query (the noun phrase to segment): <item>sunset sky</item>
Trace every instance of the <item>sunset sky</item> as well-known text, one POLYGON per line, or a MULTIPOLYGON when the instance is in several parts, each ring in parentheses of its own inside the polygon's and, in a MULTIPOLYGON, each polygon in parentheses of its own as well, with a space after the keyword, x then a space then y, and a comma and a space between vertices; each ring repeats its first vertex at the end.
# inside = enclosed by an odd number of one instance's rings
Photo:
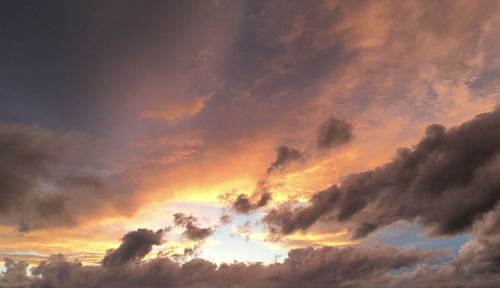
POLYGON ((0 287, 139 287, 242 288, 300 287, 497 287, 500 275, 500 1, 479 0, 380 0, 242 1, 238 0, 174 1, 21 1, 0 2, 0 261, 0 287))

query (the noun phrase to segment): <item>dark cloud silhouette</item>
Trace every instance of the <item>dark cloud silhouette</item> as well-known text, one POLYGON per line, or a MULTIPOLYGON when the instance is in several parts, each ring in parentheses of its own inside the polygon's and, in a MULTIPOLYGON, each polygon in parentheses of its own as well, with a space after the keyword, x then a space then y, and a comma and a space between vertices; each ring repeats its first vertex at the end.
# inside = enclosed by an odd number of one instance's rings
POLYGON ((272 194, 266 191, 259 195, 255 194, 251 197, 245 194, 239 194, 233 202, 231 206, 235 212, 245 214, 247 214, 259 208, 266 206, 272 198, 272 194), (255 201, 252 199, 257 198, 255 201))
POLYGON ((391 162, 372 170, 344 177, 338 187, 334 186, 313 196, 310 205, 303 207, 284 206, 271 210, 264 220, 273 232, 287 234, 297 230, 306 229, 320 219, 333 224, 338 223, 350 227, 353 238, 361 238, 381 227, 400 220, 418 221, 432 234, 447 235, 461 232, 470 228, 475 221, 494 208, 500 197, 500 112, 496 110, 492 112, 481 114, 457 127, 447 129, 440 125, 432 125, 428 127, 424 138, 411 149, 405 148, 398 151, 391 162))
POLYGON ((269 228, 273 235, 285 234, 289 234, 297 230, 302 230, 306 229, 316 222, 317 220, 331 209, 334 204, 338 202, 341 192, 337 186, 333 186, 326 190, 316 194, 311 198, 307 207, 293 208, 291 203, 286 203, 280 206, 279 208, 270 210, 263 219, 264 223, 268 224, 269 228))
POLYGON ((102 265, 107 268, 115 268, 136 261, 143 259, 152 249, 153 245, 160 245, 162 242, 163 230, 154 231, 146 229, 137 229, 139 230, 130 232, 123 236, 121 245, 118 248, 107 251, 107 255, 102 260, 102 265))
POLYGON ((275 161, 271 163, 267 170, 267 174, 268 174, 276 170, 281 170, 285 168, 285 167, 293 162, 298 161, 304 158, 304 155, 298 150, 292 147, 288 146, 280 146, 276 148, 276 157, 275 161))
POLYGON ((344 120, 339 119, 332 117, 325 122, 321 125, 318 135, 317 140, 317 147, 321 149, 327 149, 337 147, 347 143, 352 139, 352 125, 344 120))
POLYGON ((193 216, 187 216, 182 213, 176 213, 172 216, 174 216, 174 224, 177 226, 186 228, 184 232, 183 231, 183 236, 190 240, 197 241, 202 241, 204 240, 214 233, 214 229, 210 227, 203 228, 198 226, 197 222, 199 222, 197 218, 193 216))
POLYGON ((302 152, 292 147, 286 146, 280 146, 276 148, 276 158, 268 167, 265 174, 257 183, 254 193, 250 196, 246 194, 240 194, 235 197, 230 193, 221 196, 222 200, 228 203, 236 213, 247 214, 252 212, 259 208, 266 206, 272 199, 272 195, 268 190, 267 184, 268 178, 273 172, 280 172, 293 162, 304 160, 304 156, 302 152))
POLYGON ((168 258, 158 258, 133 265, 125 265, 119 266, 114 269, 107 269, 97 266, 85 266, 78 262, 67 262, 62 255, 53 256, 36 267, 31 271, 36 277, 31 278, 31 284, 21 287, 59 287, 63 288, 76 287, 139 287, 143 288, 156 287, 170 287, 174 288, 201 287, 211 288, 218 287, 246 287, 250 288, 279 287, 367 287, 391 278, 387 273, 405 267, 411 267, 418 263, 434 258, 440 254, 417 249, 399 250, 393 247, 381 246, 372 248, 342 248, 324 247, 319 249, 307 248, 291 250, 284 262, 267 265, 237 263, 216 265, 208 261, 200 259, 195 259, 183 264, 173 261, 168 258))
MULTIPOLYGON (((259 208, 267 205, 272 198, 272 194, 268 190, 267 185, 268 177, 274 172, 281 171, 291 164, 298 161, 305 160, 310 156, 310 149, 306 149, 306 151, 302 152, 290 146, 280 146, 276 148, 276 158, 269 166, 264 177, 258 181, 256 190, 251 197, 246 194, 240 194, 232 201, 231 206, 237 213, 247 214, 259 208)), ((349 142, 352 137, 352 124, 332 117, 321 125, 318 135, 317 144, 317 148, 322 149, 326 149, 340 146, 349 142)), ((226 200, 232 195, 226 195, 224 200, 226 200)))

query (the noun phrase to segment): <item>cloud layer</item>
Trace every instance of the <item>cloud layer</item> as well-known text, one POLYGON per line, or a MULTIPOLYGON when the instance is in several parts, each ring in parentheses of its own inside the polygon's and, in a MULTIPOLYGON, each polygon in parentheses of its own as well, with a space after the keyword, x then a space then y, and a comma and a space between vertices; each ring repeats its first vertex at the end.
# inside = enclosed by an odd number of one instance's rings
POLYGON ((412 148, 399 149, 392 161, 372 170, 351 175, 344 177, 339 185, 335 185, 313 196, 308 206, 295 208, 287 205, 271 210, 264 219, 273 233, 287 234, 300 229, 307 229, 319 220, 331 223, 334 230, 337 224, 351 226, 352 237, 361 238, 382 227, 401 220, 418 221, 433 235, 450 235, 470 229, 473 223, 494 208, 500 198, 500 180, 498 173, 500 166, 500 109, 489 113, 480 114, 473 119, 458 126, 448 129, 440 125, 432 125, 427 128, 425 136, 412 148))
MULTIPOLYGON (((14 263, 10 260, 6 260, 9 268, 1 279, 0 285, 10 285, 14 279, 22 279, 18 287, 42 287, 65 288, 82 286, 87 287, 183 287, 258 287, 329 287, 333 286, 352 287, 367 287, 390 279, 387 273, 401 268, 413 266, 418 263, 438 257, 440 253, 428 252, 417 249, 400 250, 390 247, 360 248, 339 248, 326 247, 319 249, 308 248, 291 250, 284 262, 269 265, 240 263, 216 265, 206 260, 194 259, 182 265, 167 258, 159 258, 139 263, 120 262, 127 265, 112 266, 115 269, 107 269, 106 263, 103 259, 104 267, 96 266, 84 266, 78 262, 67 262, 62 255, 55 255, 32 270, 34 277, 29 279, 24 273, 26 266, 22 263, 14 263)), ((114 251, 123 250, 128 241, 127 236, 148 232, 142 228, 125 236, 122 245, 114 251)), ((141 253, 136 255, 138 260, 145 255, 141 253)))

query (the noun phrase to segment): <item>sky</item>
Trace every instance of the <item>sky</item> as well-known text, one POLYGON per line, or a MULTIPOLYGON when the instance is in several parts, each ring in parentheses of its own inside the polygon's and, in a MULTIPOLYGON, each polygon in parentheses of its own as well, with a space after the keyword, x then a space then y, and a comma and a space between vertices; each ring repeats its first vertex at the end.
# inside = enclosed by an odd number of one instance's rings
POLYGON ((352 1, 330 0, 290 1, 211 0, 201 1, 21 1, 0 2, 0 252, 0 288, 145 287, 205 288, 222 287, 496 287, 500 279, 500 2, 493 0, 352 1))

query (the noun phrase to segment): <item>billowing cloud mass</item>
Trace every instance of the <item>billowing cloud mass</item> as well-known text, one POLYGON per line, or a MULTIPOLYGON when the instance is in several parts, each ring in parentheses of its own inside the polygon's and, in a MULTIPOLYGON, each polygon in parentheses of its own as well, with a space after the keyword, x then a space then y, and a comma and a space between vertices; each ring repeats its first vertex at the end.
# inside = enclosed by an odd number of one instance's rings
POLYGON ((31 282, 26 273, 26 270, 29 264, 22 262, 17 262, 17 263, 13 260, 9 258, 4 258, 4 265, 7 270, 0 275, 0 287, 28 287, 31 282))
POLYGON ((181 234, 188 239, 194 241, 202 241, 214 233, 213 228, 209 227, 199 227, 197 223, 198 219, 193 216, 187 216, 182 213, 175 213, 173 217, 174 217, 174 225, 182 227, 186 230, 181 234))
POLYGON ((424 263, 417 265, 415 270, 403 274, 401 278, 397 279, 394 283, 396 287, 483 287, 488 288, 498 286, 500 278, 500 213, 500 206, 497 205, 496 209, 486 214, 482 221, 475 222, 472 232, 472 239, 463 246, 461 248, 456 256, 446 263, 438 265, 430 265, 424 263))
POLYGON ((264 219, 273 232, 287 234, 300 229, 306 229, 322 218, 326 222, 352 224, 352 237, 360 238, 379 228, 400 220, 419 221, 431 234, 446 235, 458 233, 471 228, 472 224, 494 208, 500 198, 500 113, 500 109, 495 111, 478 115, 473 119, 458 126, 448 129, 440 125, 432 125, 428 127, 424 138, 412 148, 399 149, 392 161, 372 170, 347 176, 343 178, 339 186, 334 186, 313 196, 308 206, 294 208, 287 205, 270 211, 264 219))
MULTIPOLYGON (((16 287, 52 287, 57 288, 82 287, 170 287, 174 288, 201 287, 213 288, 218 287, 246 287, 250 288, 267 287, 362 287, 369 287, 391 279, 389 272, 408 267, 439 257, 442 253, 413 249, 400 250, 387 246, 370 248, 340 248, 326 247, 318 249, 308 248, 291 250, 284 262, 269 265, 236 263, 218 265, 202 259, 194 259, 182 265, 167 258, 158 258, 131 265, 124 265, 108 269, 98 266, 85 266, 78 262, 67 261, 62 255, 56 255, 43 262, 32 270, 34 277, 16 287)), ((0 285, 10 284, 11 279, 17 278, 27 280, 25 263, 15 263, 8 259, 10 269, 0 279, 0 285)), ((142 233, 148 230, 140 229, 132 233, 142 233)))

